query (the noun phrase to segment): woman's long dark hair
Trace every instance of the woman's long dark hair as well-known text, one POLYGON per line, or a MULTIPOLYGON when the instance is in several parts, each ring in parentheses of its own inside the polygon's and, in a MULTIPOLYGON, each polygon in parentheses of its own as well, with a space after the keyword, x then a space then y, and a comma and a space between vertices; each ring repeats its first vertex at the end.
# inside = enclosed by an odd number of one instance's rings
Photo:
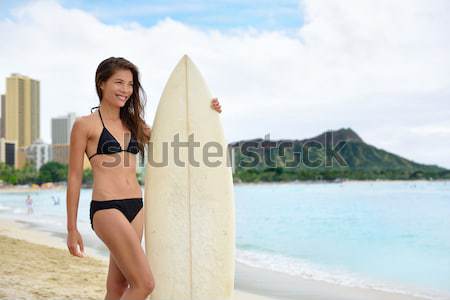
POLYGON ((122 57, 111 57, 102 61, 97 68, 95 76, 95 82, 97 94, 101 103, 103 94, 100 86, 102 82, 106 82, 117 70, 130 70, 133 77, 133 92, 132 94, 124 106, 120 108, 120 119, 125 122, 126 125, 131 132, 137 139, 139 151, 143 156, 144 152, 144 145, 149 142, 150 136, 145 133, 144 129, 145 125, 144 116, 144 107, 146 103, 146 95, 139 81, 139 73, 138 69, 134 64, 122 57))

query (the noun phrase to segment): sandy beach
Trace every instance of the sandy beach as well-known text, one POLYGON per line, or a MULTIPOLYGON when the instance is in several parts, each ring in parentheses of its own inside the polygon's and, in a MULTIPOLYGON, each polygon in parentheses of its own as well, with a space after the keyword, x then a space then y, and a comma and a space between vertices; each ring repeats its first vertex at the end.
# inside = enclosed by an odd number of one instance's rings
MULTIPOLYGON (((103 299, 105 291, 105 283, 107 271, 107 257, 98 255, 94 248, 85 247, 86 258, 72 257, 66 249, 65 240, 60 236, 34 229, 28 224, 18 221, 6 219, 0 219, 0 278, 0 299, 103 299)), ((236 268, 236 287, 234 295, 235 300, 305 299, 312 300, 339 299, 390 300, 422 299, 409 296, 365 289, 345 287, 312 280, 301 279, 279 273, 267 271, 262 272, 252 267, 237 263, 236 268)))
MULTIPOLYGON (((86 257, 82 258, 71 256, 66 248, 65 241, 48 233, 31 229, 25 224, 11 220, 0 219, 0 279, 0 299, 103 299, 105 292, 105 285, 108 266, 106 258, 95 254, 96 250, 85 246, 86 257)), ((269 300, 273 299, 235 289, 235 300, 269 300)))

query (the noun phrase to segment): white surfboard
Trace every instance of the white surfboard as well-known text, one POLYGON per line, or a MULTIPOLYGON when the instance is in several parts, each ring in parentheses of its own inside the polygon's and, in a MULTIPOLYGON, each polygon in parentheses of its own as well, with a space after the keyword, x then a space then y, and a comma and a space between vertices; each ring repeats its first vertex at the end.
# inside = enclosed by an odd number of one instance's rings
POLYGON ((150 296, 150 300, 228 300, 233 299, 235 263, 235 211, 231 168, 227 162, 227 146, 220 120, 219 113, 211 108, 212 96, 200 72, 188 56, 184 55, 171 74, 162 94, 153 124, 149 150, 149 160, 146 171, 144 208, 145 216, 145 244, 147 257, 155 280, 155 288, 150 296), (190 134, 193 142, 199 145, 190 147, 179 146, 178 155, 174 143, 178 134, 179 143, 188 142, 190 134), (219 161, 220 165, 216 166, 210 164, 219 161), (192 159, 190 163, 188 159, 190 150, 192 159), (210 153, 209 157, 205 156, 204 151, 210 153), (164 156, 168 162, 164 166, 164 156))

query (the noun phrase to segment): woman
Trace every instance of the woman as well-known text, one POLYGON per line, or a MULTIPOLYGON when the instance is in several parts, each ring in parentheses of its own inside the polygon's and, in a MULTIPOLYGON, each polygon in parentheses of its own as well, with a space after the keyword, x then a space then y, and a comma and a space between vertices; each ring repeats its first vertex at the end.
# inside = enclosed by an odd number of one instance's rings
MULTIPOLYGON (((144 145, 149 142, 151 128, 143 121, 145 98, 145 94, 141 86, 137 67, 126 59, 111 57, 101 62, 96 71, 95 83, 100 105, 94 113, 76 119, 71 132, 67 195, 67 245, 71 255, 84 257, 84 247, 82 238, 77 228, 77 214, 83 171, 84 153, 88 155, 92 168, 94 181, 90 211, 91 226, 95 233, 105 244, 110 251, 109 268, 106 285, 106 299, 145 299, 154 289, 154 279, 141 244, 143 232, 143 206, 141 189, 136 177, 136 153, 143 155, 144 145)), ((221 113, 221 108, 218 99, 212 98, 212 108, 221 113)))
POLYGON ((33 201, 30 195, 28 194, 25 203, 26 201, 27 210, 27 214, 33 214, 33 201))

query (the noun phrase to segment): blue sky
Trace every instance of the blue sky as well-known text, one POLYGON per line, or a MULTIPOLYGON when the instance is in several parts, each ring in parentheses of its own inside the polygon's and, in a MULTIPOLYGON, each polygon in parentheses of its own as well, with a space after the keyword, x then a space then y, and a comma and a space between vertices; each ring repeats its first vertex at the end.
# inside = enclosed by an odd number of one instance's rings
MULTIPOLYGON (((200 28, 227 30, 231 29, 252 27, 263 30, 286 30, 295 29, 301 26, 303 22, 300 10, 299 0, 280 0, 272 1, 268 0, 252 1, 247 0, 207 1, 193 0, 189 1, 167 0, 148 1, 143 0, 131 1, 98 1, 62 0, 58 2, 66 8, 75 8, 89 11, 104 23, 115 25, 131 22, 136 22, 144 26, 150 26, 167 17, 200 28)), ((10 10, 16 6, 25 4, 30 1, 0 1, 0 18, 8 17, 10 10)))

